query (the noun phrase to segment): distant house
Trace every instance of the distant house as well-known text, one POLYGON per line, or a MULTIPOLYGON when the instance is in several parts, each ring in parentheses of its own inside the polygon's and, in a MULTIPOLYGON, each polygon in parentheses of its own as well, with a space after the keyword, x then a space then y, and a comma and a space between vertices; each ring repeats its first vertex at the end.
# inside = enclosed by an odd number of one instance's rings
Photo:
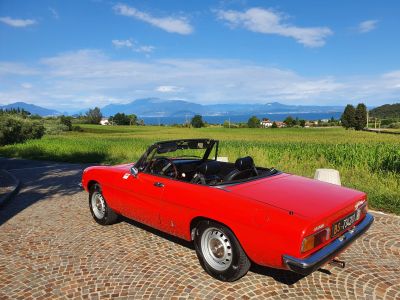
POLYGON ((261 122, 260 123, 261 127, 268 128, 272 126, 273 124, 274 123, 267 118, 263 118, 261 122))
POLYGON ((101 125, 110 125, 108 118, 102 118, 100 122, 101 125))
POLYGON ((283 122, 277 121, 275 122, 278 128, 281 128, 286 127, 286 124, 283 122))

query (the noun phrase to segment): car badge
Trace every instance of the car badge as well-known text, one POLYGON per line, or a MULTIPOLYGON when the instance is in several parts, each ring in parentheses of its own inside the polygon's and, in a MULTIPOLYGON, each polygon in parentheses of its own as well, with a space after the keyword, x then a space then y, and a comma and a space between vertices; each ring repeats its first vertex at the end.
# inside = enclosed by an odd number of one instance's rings
POLYGON ((125 178, 125 180, 129 178, 130 174, 129 173, 125 173, 123 177, 124 180, 125 178))
POLYGON ((319 225, 314 228, 314 232, 319 230, 320 229, 324 227, 324 224, 321 224, 319 225))

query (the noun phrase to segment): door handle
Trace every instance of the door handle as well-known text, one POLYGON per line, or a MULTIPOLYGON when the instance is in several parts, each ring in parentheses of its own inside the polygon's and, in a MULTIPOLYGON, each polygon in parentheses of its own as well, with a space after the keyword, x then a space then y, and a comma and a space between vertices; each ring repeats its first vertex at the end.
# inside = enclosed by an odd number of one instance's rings
POLYGON ((157 187, 164 187, 164 184, 160 182, 155 182, 153 185, 157 187))

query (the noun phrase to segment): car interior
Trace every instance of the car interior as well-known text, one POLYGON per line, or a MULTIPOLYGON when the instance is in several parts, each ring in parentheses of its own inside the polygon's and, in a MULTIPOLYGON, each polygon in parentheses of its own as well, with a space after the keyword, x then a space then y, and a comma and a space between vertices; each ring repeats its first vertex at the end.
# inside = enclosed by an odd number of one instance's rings
POLYGON ((194 184, 211 185, 219 185, 236 183, 273 175, 279 172, 273 168, 256 167, 253 158, 249 156, 238 158, 234 163, 228 162, 222 162, 217 160, 218 146, 218 141, 210 140, 181 140, 179 141, 165 142, 160 145, 155 144, 154 149, 149 149, 146 155, 139 160, 140 168, 144 172, 167 177, 194 184), (215 155, 213 159, 208 158, 214 147, 215 155))

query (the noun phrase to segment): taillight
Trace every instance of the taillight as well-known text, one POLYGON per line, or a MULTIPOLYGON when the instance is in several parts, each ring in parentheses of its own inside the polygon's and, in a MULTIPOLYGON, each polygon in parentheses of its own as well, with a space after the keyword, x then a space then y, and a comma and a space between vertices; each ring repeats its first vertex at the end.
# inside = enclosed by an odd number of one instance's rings
POLYGON ((368 205, 367 201, 362 205, 361 209, 361 213, 363 214, 366 214, 368 211, 368 205))
POLYGON ((357 210, 356 213, 356 220, 358 221, 362 215, 365 215, 368 211, 368 204, 366 200, 357 210))
POLYGON ((329 239, 330 230, 329 228, 325 228, 325 229, 306 237, 303 239, 301 251, 303 253, 311 250, 320 245, 329 239))

